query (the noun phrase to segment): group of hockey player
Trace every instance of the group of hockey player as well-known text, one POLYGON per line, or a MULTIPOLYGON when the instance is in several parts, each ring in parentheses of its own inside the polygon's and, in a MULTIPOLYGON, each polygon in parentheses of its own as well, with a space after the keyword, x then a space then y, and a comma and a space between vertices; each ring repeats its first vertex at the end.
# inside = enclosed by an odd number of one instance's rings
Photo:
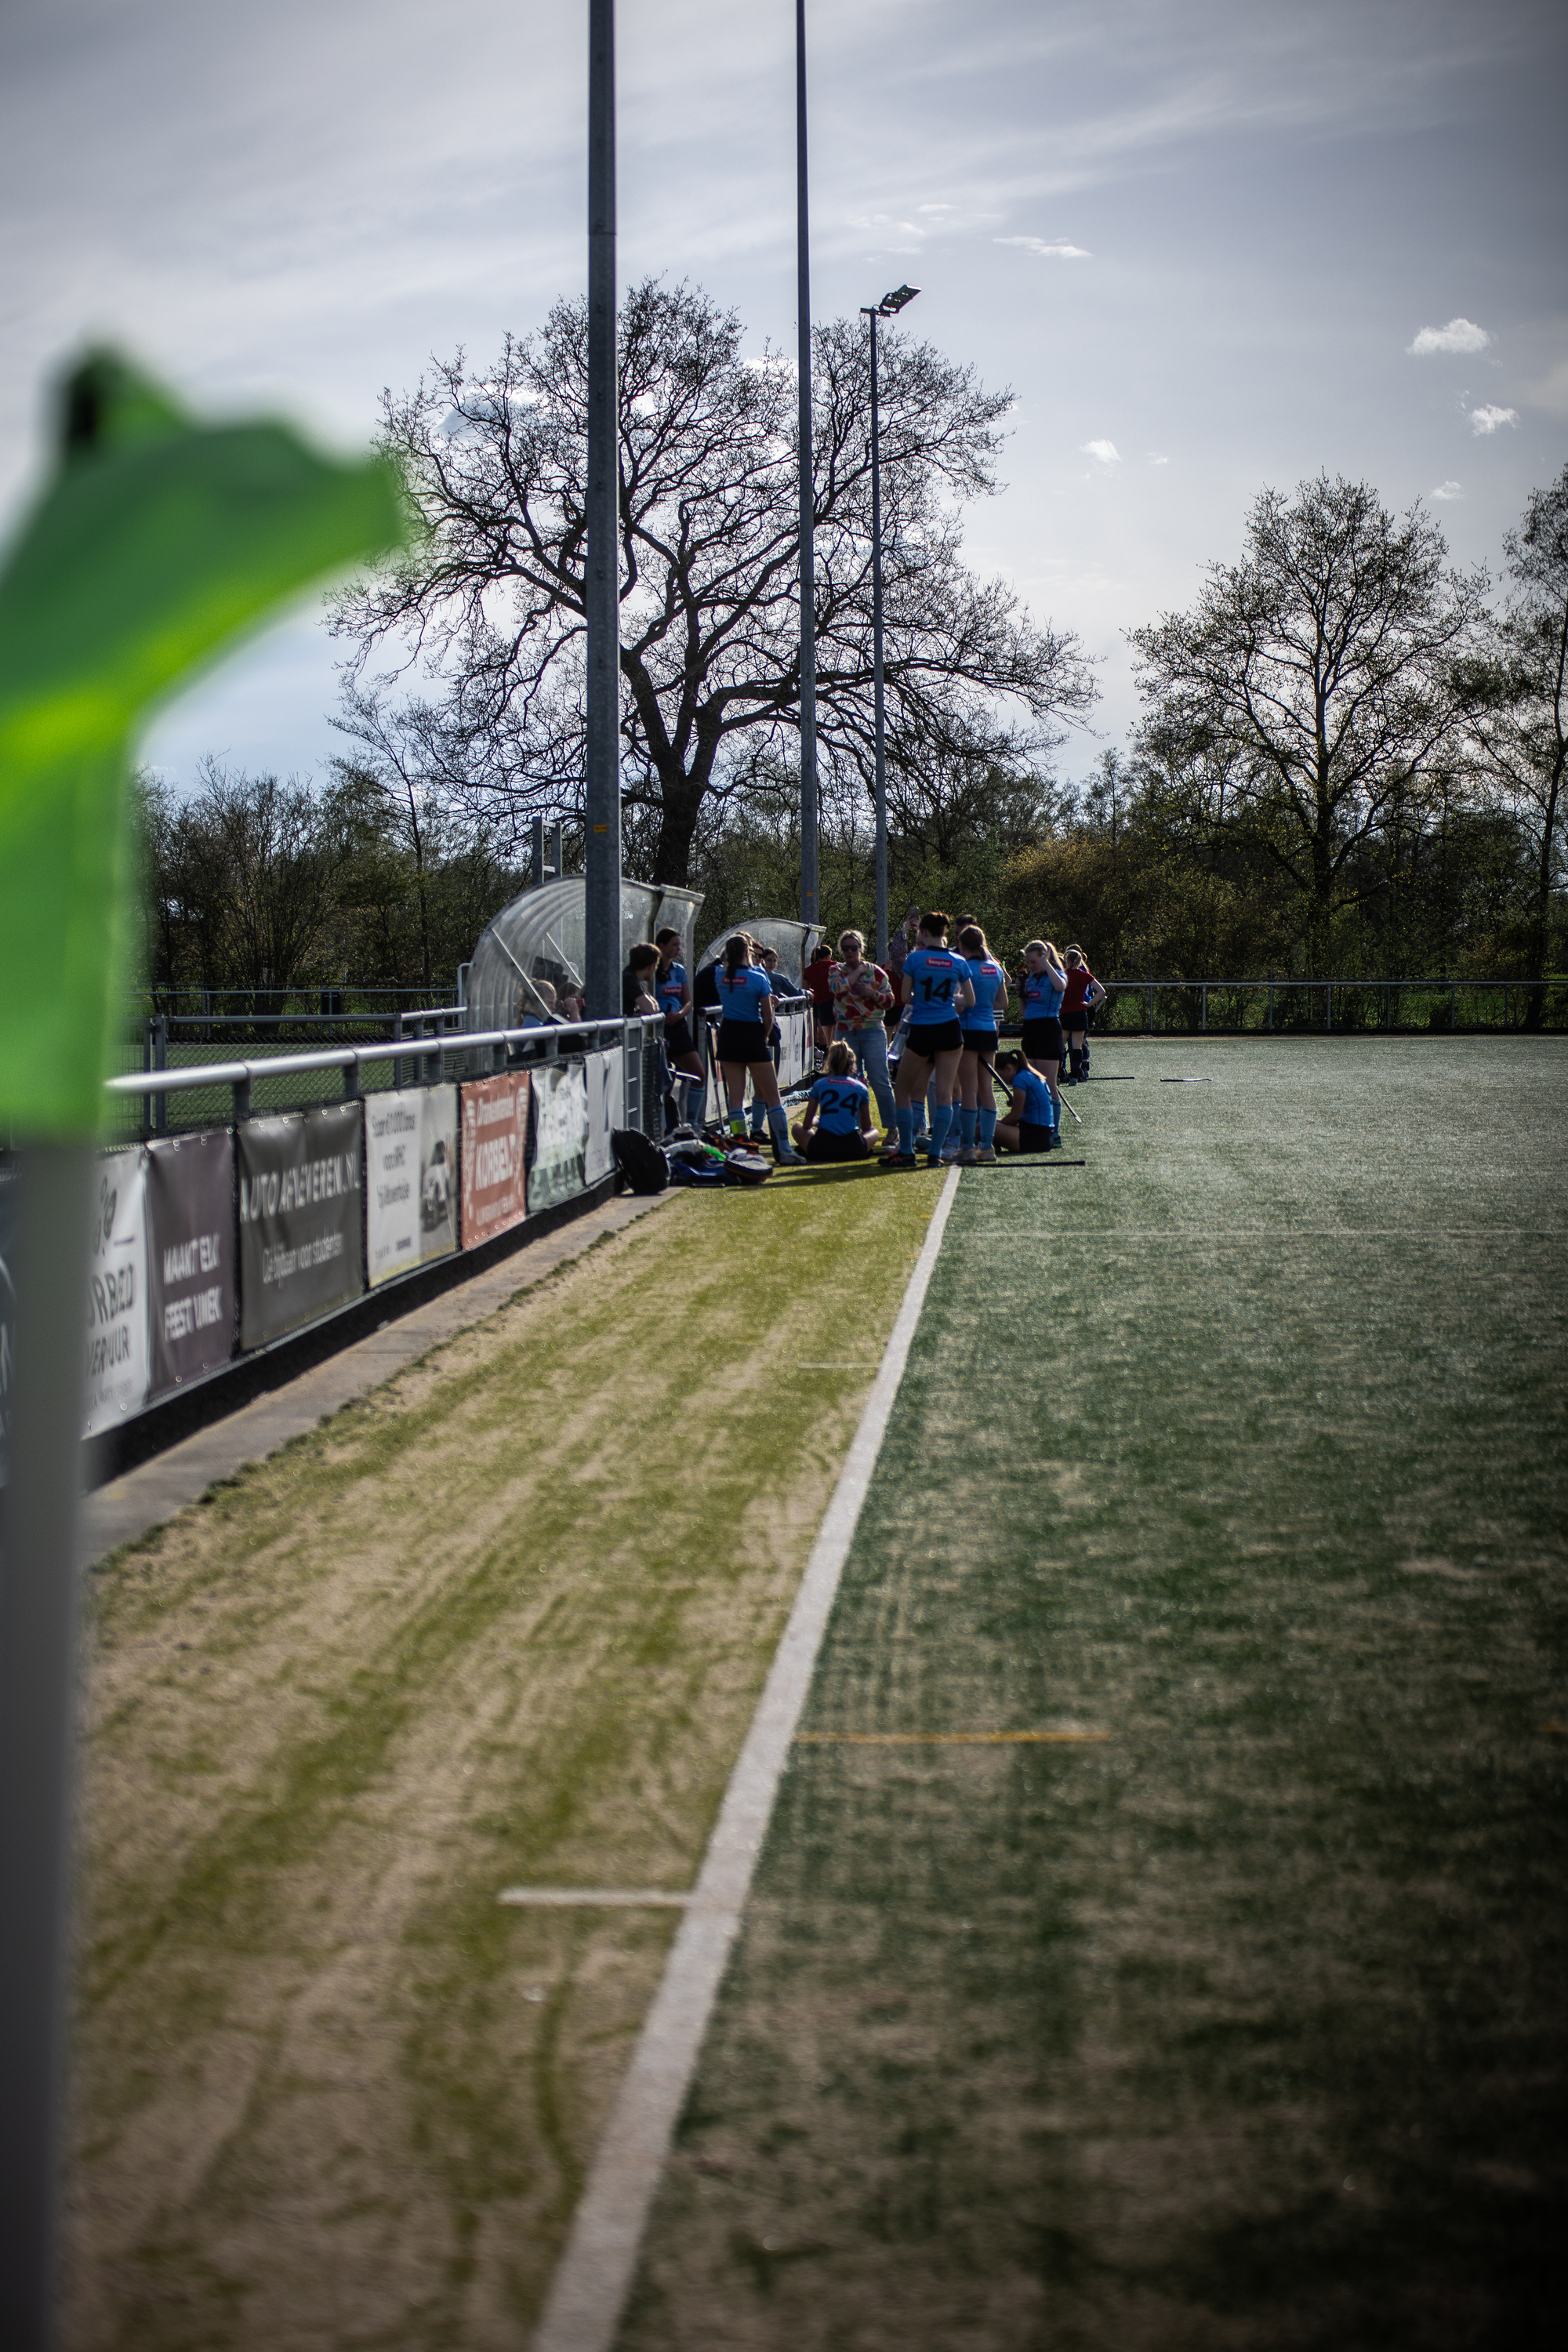
POLYGON ((831 1041, 792 1137, 768 1049, 773 985, 743 934, 728 941, 718 986, 721 1017, 717 1051, 733 1132, 745 1132, 744 1094, 751 1078, 752 1119, 763 1113, 780 1163, 861 1160, 878 1155, 889 1169, 995 1163, 999 1151, 1046 1152, 1059 1147, 1060 1087, 1089 1076, 1088 1022, 1103 992, 1077 946, 1059 957, 1049 940, 1030 941, 1016 982, 1010 981, 976 921, 961 918, 952 945, 949 915, 934 908, 919 917, 895 986, 882 968, 866 958, 863 936, 847 930, 826 974, 826 994, 835 1019, 831 1041), (1023 1014, 1022 1053, 999 1055, 1000 1033, 1016 987, 1023 1014), (1005 1115, 996 1103, 998 1081, 1011 1106, 1005 1115))
MULTIPOLYGON (((961 917, 955 929, 946 912, 933 908, 910 921, 914 940, 899 960, 897 985, 866 953, 861 933, 841 934, 837 956, 813 967, 823 1062, 792 1136, 776 1075, 774 999, 796 991, 772 968, 777 961, 742 931, 730 937, 713 978, 720 1024, 715 1046, 731 1133, 760 1140, 763 1124, 780 1165, 879 1159, 889 1169, 995 1163, 999 1150, 1030 1154, 1059 1149, 1060 1087, 1089 1076, 1089 1020, 1104 993, 1076 945, 1059 955, 1049 940, 1030 940, 1019 972, 1010 981, 976 920, 961 917), (1015 993, 1022 1013, 1021 1051, 999 1053, 1001 1030, 1015 993), (998 1084, 1009 1103, 998 1109, 998 1084)), ((672 930, 649 948, 632 950, 626 975, 627 1006, 658 1004, 667 1022, 666 1049, 673 1069, 697 1071, 690 991, 672 930)))

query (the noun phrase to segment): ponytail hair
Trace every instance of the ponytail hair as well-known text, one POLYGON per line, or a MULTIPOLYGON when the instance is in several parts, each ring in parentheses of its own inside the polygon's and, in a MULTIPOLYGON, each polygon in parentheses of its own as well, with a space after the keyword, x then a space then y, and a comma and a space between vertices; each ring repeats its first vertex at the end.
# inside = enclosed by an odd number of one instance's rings
POLYGON ((990 951, 984 929, 977 924, 970 924, 960 932, 958 943, 960 950, 967 956, 988 956, 990 951))
POLYGON ((949 927, 951 919, 945 911, 939 908, 922 914, 920 918, 920 928, 933 938, 945 939, 949 927))
POLYGON ((828 1046, 826 1061, 826 1074, 840 1077, 852 1075, 856 1067, 854 1051, 845 1040, 836 1040, 828 1046))
POLYGON ((738 932, 731 935, 726 943, 724 952, 726 971, 731 976, 749 961, 752 942, 745 932, 738 932))

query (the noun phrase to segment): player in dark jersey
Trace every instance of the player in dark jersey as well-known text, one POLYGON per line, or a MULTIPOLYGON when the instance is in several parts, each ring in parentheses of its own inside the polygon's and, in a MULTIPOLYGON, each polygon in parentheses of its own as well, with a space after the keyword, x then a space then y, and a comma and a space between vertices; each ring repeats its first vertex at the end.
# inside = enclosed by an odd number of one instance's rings
POLYGON ((1018 1052, 1012 1051, 997 1055, 996 1072, 1012 1089, 1012 1101, 1007 1118, 998 1123, 995 1132, 996 1144, 1016 1153, 1042 1153, 1061 1148, 1058 1128, 1059 1106, 1043 1076, 1018 1052))
POLYGON ((795 1139, 808 1161, 838 1161, 868 1159, 876 1131, 869 1087, 858 1076, 854 1049, 845 1039, 836 1039, 827 1049, 825 1071, 812 1084, 804 1118, 794 1129, 795 1139))
POLYGON ((916 948, 906 957, 900 985, 902 999, 910 1007, 910 1023, 899 1066, 895 1097, 900 1149, 883 1163, 898 1169, 917 1166, 914 1141, 916 1108, 931 1084, 934 1089, 928 1166, 939 1166, 952 1116, 952 1095, 962 1054, 961 1015, 973 1005, 974 995, 964 960, 946 947, 949 916, 939 908, 921 916, 916 948))
POLYGON ((792 1145, 767 1040, 774 1021, 772 992, 766 973, 751 961, 752 942, 745 934, 734 934, 726 943, 719 986, 722 1018, 716 1049, 726 1093, 731 1131, 740 1139, 745 1136, 743 1100, 746 1077, 750 1076, 754 1096, 764 1105, 776 1160, 782 1164, 801 1164, 792 1145))
POLYGON ((1069 1063, 1068 1083, 1075 1085, 1089 1077, 1089 1063, 1087 1033, 1087 1014, 1107 993, 1089 971, 1081 950, 1075 945, 1066 950, 1067 979, 1060 1019, 1069 1063))

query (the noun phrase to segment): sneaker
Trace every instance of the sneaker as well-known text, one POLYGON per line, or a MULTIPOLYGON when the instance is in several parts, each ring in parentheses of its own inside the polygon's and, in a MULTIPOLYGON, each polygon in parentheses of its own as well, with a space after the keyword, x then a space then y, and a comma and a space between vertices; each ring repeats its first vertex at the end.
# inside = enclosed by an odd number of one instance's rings
POLYGON ((973 1162, 977 1165, 997 1165, 997 1153, 993 1146, 976 1146, 973 1162))
POLYGON ((949 1141, 943 1148, 941 1157, 942 1165, 957 1164, 963 1157, 963 1148, 960 1142, 949 1141))
POLYGON ((887 1170, 904 1171, 916 1169, 921 1164, 915 1155, 896 1151, 883 1156, 880 1165, 887 1170))
POLYGON ((979 1155, 977 1147, 961 1147, 956 1156, 956 1164, 963 1166, 973 1166, 978 1164, 979 1155))
POLYGON ((789 1145, 780 1145, 774 1142, 773 1152, 776 1164, 783 1166, 803 1166, 807 1164, 804 1156, 789 1145))

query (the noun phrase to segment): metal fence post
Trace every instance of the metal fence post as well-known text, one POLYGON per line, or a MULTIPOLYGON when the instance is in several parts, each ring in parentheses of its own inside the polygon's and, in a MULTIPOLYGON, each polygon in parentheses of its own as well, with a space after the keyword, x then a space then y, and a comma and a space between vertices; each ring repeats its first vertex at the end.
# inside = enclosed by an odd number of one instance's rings
POLYGON ((1330 981, 1326 984, 1326 1008, 1325 1027, 1326 1033, 1331 1034, 1332 1017, 1332 984, 1330 981))
POLYGON ((1206 1034, 1206 982, 1200 984, 1200 1031, 1206 1034))
MULTIPOLYGON (((159 1014, 154 1024, 153 1067, 158 1071, 166 1071, 168 1065, 168 1020, 166 1014, 159 1014)), ((160 1135, 166 1132, 168 1125, 168 1099, 166 1092, 160 1092, 154 1098, 153 1130, 160 1135)))
POLYGON ((1455 1030, 1457 1024, 1457 989, 1451 986, 1450 994, 1450 1024, 1451 1032, 1455 1030))

